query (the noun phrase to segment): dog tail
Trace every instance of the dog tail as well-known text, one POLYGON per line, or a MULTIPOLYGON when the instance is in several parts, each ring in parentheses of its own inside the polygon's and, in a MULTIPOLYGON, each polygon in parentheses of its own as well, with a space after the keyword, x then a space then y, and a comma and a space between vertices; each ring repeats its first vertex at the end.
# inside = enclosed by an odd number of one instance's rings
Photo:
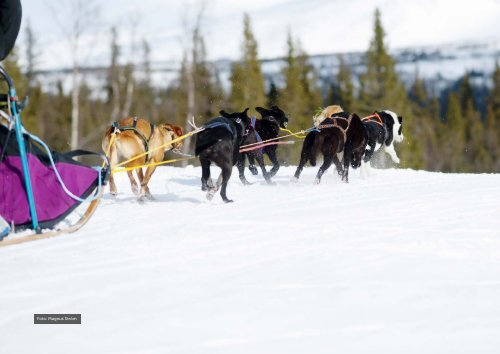
POLYGON ((115 132, 117 134, 121 132, 118 130, 115 131, 115 127, 112 125, 110 125, 106 130, 103 137, 101 146, 103 151, 106 152, 108 149, 109 143, 113 132, 115 132))
POLYGON ((316 138, 318 134, 316 131, 313 131, 308 134, 305 139, 303 145, 302 151, 302 155, 305 155, 306 160, 305 161, 306 163, 308 160, 311 165, 312 166, 316 166, 316 161, 319 148, 317 143, 316 142, 316 138))
POLYGON ((316 166, 318 153, 319 153, 320 144, 318 143, 317 139, 314 139, 311 151, 310 162, 311 166, 316 166))

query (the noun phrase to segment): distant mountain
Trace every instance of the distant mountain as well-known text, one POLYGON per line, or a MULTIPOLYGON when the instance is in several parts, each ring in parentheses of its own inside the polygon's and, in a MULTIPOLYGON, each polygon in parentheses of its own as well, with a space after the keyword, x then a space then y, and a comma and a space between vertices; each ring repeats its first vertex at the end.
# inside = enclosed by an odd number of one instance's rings
MULTIPOLYGON (((495 67, 495 63, 500 57, 500 43, 467 43, 438 46, 416 47, 391 50, 391 54, 397 62, 396 69, 406 86, 412 85, 417 73, 425 81, 428 88, 434 93, 438 95, 454 86, 467 71, 470 76, 472 85, 478 92, 483 91, 491 85, 491 75, 495 67)), ((310 55, 310 62, 318 71, 322 87, 327 88, 338 70, 340 55, 346 64, 350 66, 356 80, 364 70, 365 52, 352 52, 350 53, 341 53, 310 55)), ((180 63, 170 61, 152 63, 153 79, 154 85, 159 88, 166 88, 175 81, 180 63)), ((71 82, 69 69, 39 71, 38 77, 46 89, 54 89, 58 82, 62 82, 65 89, 69 89, 71 82)), ((268 85, 272 81, 279 86, 283 84, 281 76, 281 72, 284 62, 283 58, 262 59, 262 68, 268 85)), ((106 67, 90 67, 83 70, 86 84, 93 89, 96 94, 102 93, 106 78, 106 67)), ((221 59, 212 62, 213 66, 225 88, 230 89, 229 79, 232 61, 227 59, 221 59)), ((141 75, 139 67, 137 75, 141 75)))

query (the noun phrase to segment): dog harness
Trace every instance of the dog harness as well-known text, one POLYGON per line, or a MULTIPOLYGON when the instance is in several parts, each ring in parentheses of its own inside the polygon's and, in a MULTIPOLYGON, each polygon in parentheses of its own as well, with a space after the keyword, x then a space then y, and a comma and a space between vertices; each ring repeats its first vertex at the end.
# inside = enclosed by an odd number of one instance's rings
POLYGON ((146 161, 148 161, 149 157, 149 142, 153 135, 154 131, 154 126, 151 122, 150 125, 150 133, 149 138, 145 138, 147 137, 140 131, 136 128, 137 124, 138 118, 139 117, 135 116, 133 118, 133 125, 131 126, 120 126, 118 122, 113 122, 112 126, 115 130, 124 131, 134 131, 143 141, 145 149, 146 155, 146 161))
POLYGON ((251 118, 251 125, 255 131, 257 139, 258 142, 262 142, 262 139, 259 134, 257 130, 256 129, 255 124, 256 126, 256 118, 257 117, 253 116, 251 118))
MULTIPOLYGON (((235 125, 229 122, 232 120, 224 117, 218 117, 207 123, 202 126, 206 129, 210 129, 219 127, 223 127, 229 131, 233 137, 233 138, 237 136, 237 131, 235 125)), ((245 131, 244 126, 240 125, 241 121, 239 118, 236 121, 241 128, 241 132, 240 132, 242 137, 247 135, 249 131, 245 131)))
POLYGON ((347 140, 347 130, 349 127, 352 115, 348 117, 350 118, 339 117, 337 116, 333 116, 326 119, 332 119, 334 123, 328 124, 321 124, 317 127, 318 131, 325 128, 336 128, 340 130, 343 135, 344 145, 347 140), (347 126, 348 127, 344 128, 340 125, 339 126, 338 120, 342 120, 347 122, 347 126))
POLYGON ((364 122, 375 123, 383 127, 384 127, 383 121, 377 112, 376 112, 372 115, 368 116, 361 119, 364 122))
MULTIPOLYGON (((257 142, 262 143, 263 140, 262 139, 257 130, 255 126, 256 124, 256 118, 257 117, 253 116, 251 118, 251 126, 255 132, 256 136, 257 142)), ((264 148, 261 148, 260 151, 263 152, 264 150, 264 148)))
POLYGON ((236 135, 236 130, 232 124, 225 122, 218 118, 214 120, 205 124, 203 127, 206 129, 211 129, 215 128, 222 127, 229 131, 233 137, 236 135))

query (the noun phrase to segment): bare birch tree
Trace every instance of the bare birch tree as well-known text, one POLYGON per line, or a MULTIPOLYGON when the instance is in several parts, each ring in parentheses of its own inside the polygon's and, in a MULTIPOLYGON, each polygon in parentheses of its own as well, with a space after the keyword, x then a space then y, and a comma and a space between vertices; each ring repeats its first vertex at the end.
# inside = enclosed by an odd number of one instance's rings
POLYGON ((125 95, 122 112, 122 117, 129 117, 132 105, 135 88, 135 65, 134 58, 136 57, 138 49, 137 48, 137 29, 140 22, 140 16, 138 13, 134 13, 129 19, 131 32, 129 60, 126 68, 125 73, 127 81, 125 95))
POLYGON ((80 115, 79 104, 81 81, 81 61, 86 49, 82 47, 84 36, 90 33, 93 28, 97 25, 97 19, 99 15, 99 8, 95 0, 75 0, 63 1, 61 0, 56 3, 50 3, 55 20, 68 43, 70 48, 72 64, 71 111, 71 149, 77 149, 79 142, 79 125, 80 115))
MULTIPOLYGON (((187 7, 183 16, 183 22, 184 38, 188 38, 188 41, 183 41, 184 52, 186 60, 187 90, 187 107, 185 128, 185 134, 193 129, 188 122, 190 119, 196 115, 196 68, 200 55, 200 39, 202 28, 202 23, 205 15, 206 7, 206 1, 202 0, 197 5, 196 14, 194 19, 189 18, 189 10, 187 7)), ((183 145, 183 149, 184 153, 189 153, 192 149, 192 139, 187 139, 183 145)))
POLYGON ((111 112, 111 116, 110 118, 112 122, 117 121, 119 117, 120 111, 120 71, 119 64, 118 60, 120 52, 120 48, 118 44, 118 36, 116 27, 111 28, 111 62, 109 70, 109 93, 112 107, 111 112))

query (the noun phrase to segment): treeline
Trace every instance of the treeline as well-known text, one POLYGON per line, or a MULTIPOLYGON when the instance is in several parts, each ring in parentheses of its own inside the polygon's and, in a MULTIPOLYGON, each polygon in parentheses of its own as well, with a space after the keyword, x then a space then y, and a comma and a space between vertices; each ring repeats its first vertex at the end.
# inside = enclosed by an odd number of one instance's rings
MULTIPOLYGON (((279 105, 290 117, 289 127, 293 132, 312 126, 312 117, 319 107, 338 103, 347 111, 366 116, 377 110, 389 109, 403 116, 405 141, 396 147, 401 158, 401 167, 446 172, 500 172, 500 68, 497 63, 492 80, 493 84, 488 96, 486 114, 482 115, 473 95, 473 88, 466 72, 457 89, 448 91, 445 107, 441 107, 438 93, 429 91, 417 72, 411 88, 406 88, 395 70, 395 62, 388 52, 379 10, 374 15, 374 30, 365 59, 365 71, 356 78, 341 56, 338 73, 330 79, 329 87, 321 87, 319 77, 300 43, 289 31, 280 82, 266 82, 258 53, 258 44, 253 34, 250 16, 244 15, 240 60, 232 64, 229 90, 224 90, 220 74, 207 59, 207 51, 200 20, 189 32, 188 45, 176 80, 164 91, 153 86, 150 59, 150 47, 146 40, 142 42, 139 64, 120 65, 122 50, 116 29, 112 29, 110 65, 104 73, 106 80, 104 97, 94 95, 83 79, 79 85, 77 101, 72 95, 64 92, 62 82, 54 91, 44 92, 36 77, 36 43, 32 30, 28 27, 26 49, 27 66, 21 71, 18 65, 18 53, 12 53, 4 64, 15 80, 20 95, 30 95, 30 103, 23 115, 25 125, 57 149, 66 150, 72 145, 71 127, 74 122, 74 104, 78 105, 78 147, 99 150, 102 133, 111 122, 123 117, 137 115, 156 122, 166 121, 184 126, 188 131, 187 118, 194 116, 199 124, 217 115, 220 109, 239 110, 247 107, 279 105)), ((293 146, 280 149, 279 156, 284 164, 297 164, 301 142, 293 146)), ((381 154, 375 159, 380 167, 392 164, 381 154)), ((188 141, 184 146, 187 152, 191 147, 188 141)))

